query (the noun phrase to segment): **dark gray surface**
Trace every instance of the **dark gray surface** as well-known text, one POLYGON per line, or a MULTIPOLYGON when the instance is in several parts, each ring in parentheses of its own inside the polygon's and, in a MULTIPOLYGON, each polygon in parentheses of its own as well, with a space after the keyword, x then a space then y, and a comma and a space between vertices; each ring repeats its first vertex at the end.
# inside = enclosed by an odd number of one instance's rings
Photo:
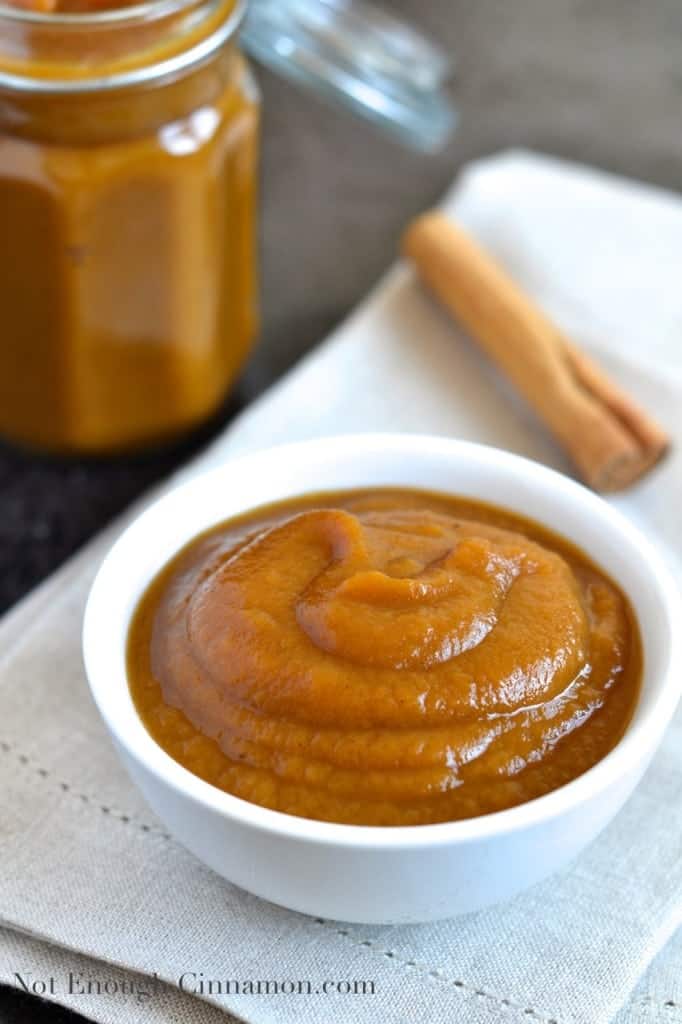
MULTIPOLYGON (((336 324, 391 263, 401 229, 411 215, 436 200, 465 161, 510 146, 532 147, 676 189, 682 175, 682 134, 679 127, 682 96, 682 6, 675 0, 464 0, 394 0, 384 5, 417 21, 457 55, 459 102, 462 118, 458 137, 445 153, 430 159, 403 151, 357 121, 319 105, 269 75, 259 74, 264 92, 263 189, 263 337, 230 408, 203 436, 175 451, 116 463, 43 461, 8 450, 0 452, 0 605, 7 607, 149 484, 183 459, 242 402, 255 396, 336 324)), ((57 1022, 68 1018, 34 1003, 7 996, 0 1003, 0 1022, 57 1022)))

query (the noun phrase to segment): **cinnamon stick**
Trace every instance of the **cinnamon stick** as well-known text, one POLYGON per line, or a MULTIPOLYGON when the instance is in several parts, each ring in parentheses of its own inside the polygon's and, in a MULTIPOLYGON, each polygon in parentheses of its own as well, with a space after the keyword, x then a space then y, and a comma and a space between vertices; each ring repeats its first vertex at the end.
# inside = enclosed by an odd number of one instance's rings
POLYGON ((664 430, 624 392, 583 352, 573 345, 481 246, 443 214, 433 212, 421 216, 407 230, 402 243, 403 254, 413 262, 422 280, 509 378, 566 451, 585 481, 598 491, 613 492, 631 486, 663 458, 671 444, 664 430))

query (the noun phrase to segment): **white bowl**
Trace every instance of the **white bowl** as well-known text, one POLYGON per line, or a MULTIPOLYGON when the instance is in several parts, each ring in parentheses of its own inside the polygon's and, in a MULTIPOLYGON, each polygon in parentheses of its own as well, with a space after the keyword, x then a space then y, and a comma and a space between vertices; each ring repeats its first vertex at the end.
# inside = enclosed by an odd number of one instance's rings
POLYGON ((659 555, 620 513, 582 486, 538 464, 492 448, 427 436, 358 435, 281 447, 240 458, 163 496, 129 527, 106 557, 92 588, 84 618, 84 657, 92 694, 124 762, 154 812, 182 844, 223 877, 264 899, 319 917, 368 923, 428 921, 472 911, 505 899, 565 865, 603 829, 626 801, 652 758, 681 694, 680 631, 682 608, 679 593, 659 555), (625 736, 608 756, 573 782, 521 806, 475 819, 415 827, 365 827, 325 823, 279 813, 238 799, 200 780, 169 757, 148 734, 136 713, 127 684, 125 655, 127 631, 135 606, 154 575, 186 542, 217 522, 265 503, 308 492, 383 485, 431 489, 485 500, 534 518, 574 541, 628 593, 642 629, 645 672, 640 700, 625 736))

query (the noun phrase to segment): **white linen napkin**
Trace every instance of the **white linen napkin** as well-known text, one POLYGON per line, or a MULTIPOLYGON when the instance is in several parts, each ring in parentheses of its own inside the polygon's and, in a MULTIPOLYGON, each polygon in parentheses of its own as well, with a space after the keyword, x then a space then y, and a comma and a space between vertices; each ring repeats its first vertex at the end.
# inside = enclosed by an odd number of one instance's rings
MULTIPOLYGON (((214 1024, 226 1010, 254 1024, 324 1024, 331 1019, 388 1024, 420 1019, 467 1024, 598 1024, 682 1020, 682 940, 673 936, 682 920, 682 720, 679 714, 644 781, 614 823, 569 869, 501 907, 436 925, 380 928, 314 920, 265 903, 218 879, 167 836, 123 773, 87 694, 80 658, 80 622, 88 585, 118 523, 8 616, 0 628, 0 859, 0 980, 17 985, 54 981, 51 997, 108 1024, 172 1020, 214 1024), (177 989, 183 974, 231 982, 232 992, 197 998, 177 989), (323 982, 374 984, 374 994, 323 993, 323 982), (68 991, 69 971, 93 983, 89 996, 68 991), (302 994, 272 993, 273 984, 301 982, 302 994), (149 996, 139 995, 154 971, 162 981, 149 996), (119 991, 127 978, 132 994, 119 991)), ((464 173, 444 205, 475 233, 580 344, 595 351, 614 377, 657 414, 677 440, 674 456, 617 504, 665 548, 682 579, 682 539, 679 535, 682 480, 682 293, 678 282, 682 236, 682 201, 673 195, 531 154, 511 153, 475 164, 464 173)), ((332 337, 250 409, 181 477, 263 445, 326 434, 386 429, 448 434, 500 445, 566 469, 558 450, 467 340, 416 284, 410 270, 399 266, 332 337)))

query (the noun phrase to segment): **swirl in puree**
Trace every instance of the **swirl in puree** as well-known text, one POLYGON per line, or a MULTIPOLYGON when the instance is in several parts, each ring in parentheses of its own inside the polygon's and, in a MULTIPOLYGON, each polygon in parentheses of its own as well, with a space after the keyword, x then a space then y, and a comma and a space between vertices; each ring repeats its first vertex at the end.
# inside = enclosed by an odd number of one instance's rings
POLYGON ((413 491, 380 490, 311 496, 264 509, 216 528, 189 544, 157 578, 142 601, 131 626, 128 660, 132 694, 147 730, 172 757, 208 782, 248 801, 299 816, 344 823, 375 825, 416 825, 471 817, 516 805, 547 792, 581 774, 608 752, 622 735, 636 702, 641 666, 638 630, 626 598, 583 554, 549 531, 500 509, 462 499, 413 491))

